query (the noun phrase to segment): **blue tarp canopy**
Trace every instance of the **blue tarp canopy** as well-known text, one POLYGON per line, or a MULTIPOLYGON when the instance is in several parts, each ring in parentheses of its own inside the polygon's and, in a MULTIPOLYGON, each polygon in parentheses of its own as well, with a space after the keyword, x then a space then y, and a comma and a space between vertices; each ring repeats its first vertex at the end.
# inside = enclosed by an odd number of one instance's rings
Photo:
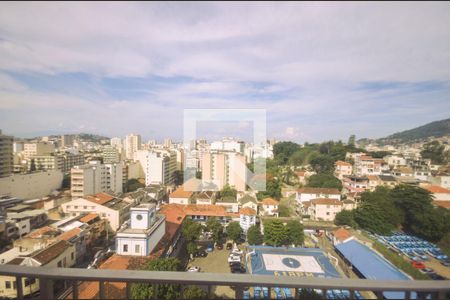
MULTIPOLYGON (((367 279, 378 280, 410 280, 410 278, 399 270, 389 262, 368 247, 355 240, 351 240, 344 243, 339 244, 334 247, 350 262, 355 269, 357 269, 362 276, 367 279)), ((405 296, 403 292, 384 292, 383 294, 386 299, 404 299, 405 296)), ((415 293, 411 293, 411 298, 415 298, 415 293)))

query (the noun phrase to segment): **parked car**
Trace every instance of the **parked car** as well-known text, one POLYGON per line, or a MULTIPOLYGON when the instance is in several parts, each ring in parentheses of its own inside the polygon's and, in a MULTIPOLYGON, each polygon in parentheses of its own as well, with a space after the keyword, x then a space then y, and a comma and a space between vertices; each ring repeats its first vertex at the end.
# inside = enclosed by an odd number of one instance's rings
POLYGON ((423 263, 414 261, 411 263, 413 267, 418 269, 422 269, 426 268, 426 267, 423 263))
POLYGON ((188 272, 198 272, 200 271, 200 267, 196 266, 194 266, 190 267, 187 271, 188 272))
POLYGON ((217 244, 216 245, 216 249, 221 250, 223 249, 223 244, 219 243, 217 244))
POLYGON ((436 280, 446 280, 446 278, 438 274, 434 273, 429 273, 431 274, 427 274, 429 275, 431 279, 436 280))
POLYGON ((440 263, 445 266, 449 267, 450 265, 450 260, 445 260, 447 261, 441 261, 440 263))
POLYGON ((239 264, 241 260, 240 257, 236 256, 229 256, 228 259, 228 263, 230 263, 239 262, 239 264))
POLYGON ((229 250, 231 250, 233 246, 233 244, 231 243, 227 243, 226 245, 226 249, 229 250))
POLYGON ((246 268, 240 264, 238 265, 232 265, 230 269, 231 271, 231 273, 246 273, 246 268))
POLYGON ((214 249, 214 248, 213 244, 208 244, 206 251, 208 252, 212 252, 214 249))
POLYGON ((208 255, 206 251, 202 250, 200 251, 198 251, 193 254, 193 256, 197 258, 198 257, 206 257, 208 255))
POLYGON ((418 270, 420 271, 420 272, 428 274, 434 273, 434 270, 431 268, 423 268, 418 270))
POLYGON ((235 248, 232 250, 232 254, 242 255, 243 253, 243 251, 237 248, 235 248))

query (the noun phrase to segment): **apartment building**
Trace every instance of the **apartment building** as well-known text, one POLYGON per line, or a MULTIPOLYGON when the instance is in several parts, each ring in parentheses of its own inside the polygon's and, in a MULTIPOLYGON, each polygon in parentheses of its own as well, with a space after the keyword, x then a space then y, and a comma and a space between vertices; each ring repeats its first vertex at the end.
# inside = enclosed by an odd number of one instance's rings
POLYGON ((141 149, 141 136, 136 134, 130 134, 126 136, 125 141, 125 150, 126 158, 129 159, 133 159, 134 157, 134 153, 141 149))
POLYGON ((85 162, 83 154, 59 153, 54 153, 56 154, 37 156, 32 156, 27 162, 27 169, 30 170, 33 163, 37 171, 38 170, 45 170, 56 169, 66 173, 70 172, 71 168, 77 165, 83 165, 85 162))
POLYGON ((202 164, 202 180, 208 183, 214 184, 218 190, 222 189, 226 185, 232 186, 238 191, 245 191, 246 187, 246 167, 244 155, 238 153, 228 152, 216 152, 212 153, 207 153, 203 155, 202 164))
POLYGON ((103 163, 107 164, 118 163, 121 161, 121 154, 119 150, 120 149, 115 148, 112 146, 105 146, 102 151, 103 163))
POLYGON ((224 151, 236 152, 240 153, 244 153, 245 145, 246 144, 242 141, 238 141, 233 139, 227 138, 225 138, 220 141, 215 141, 211 143, 211 147, 210 148, 211 150, 224 151))
POLYGON ((355 156, 355 161, 354 159, 355 165, 355 173, 359 175, 379 175, 383 173, 383 171, 389 171, 389 165, 382 159, 373 158, 372 156, 366 155, 358 155, 360 156, 355 156))
POLYGON ((75 135, 61 135, 61 147, 63 148, 68 147, 72 147, 74 144, 75 139, 75 135))
POLYGON ((123 168, 121 164, 102 164, 98 161, 92 161, 88 164, 74 167, 71 171, 71 194, 73 198, 82 197, 102 192, 112 191, 114 193, 119 193, 123 192, 123 176, 122 174, 123 168))
POLYGON ((344 161, 336 161, 335 164, 335 169, 334 174, 338 179, 342 179, 344 176, 348 176, 352 174, 353 169, 352 164, 349 163, 344 161))
POLYGON ((33 157, 34 156, 38 156, 49 155, 54 152, 55 152, 55 146, 53 143, 49 142, 45 142, 41 141, 41 142, 30 143, 26 143, 24 144, 23 157, 25 159, 29 159, 33 157))
POLYGON ((140 150, 135 153, 135 160, 139 162, 141 167, 142 172, 145 178, 146 185, 155 184, 162 184, 167 185, 172 184, 174 179, 172 174, 176 171, 177 165, 177 157, 176 153, 172 151, 162 150, 140 150))
POLYGON ((12 173, 13 169, 13 137, 11 136, 3 135, 1 129, 0 131, 0 177, 4 177, 8 176, 12 173))
POLYGON ((310 216, 312 220, 330 221, 334 221, 336 214, 343 210, 344 203, 336 199, 324 198, 317 198, 319 199, 314 199, 303 204, 303 211, 310 216))
POLYGON ((309 201, 316 198, 330 198, 339 200, 341 199, 341 195, 338 189, 326 188, 311 188, 307 187, 305 188, 301 188, 297 190, 296 195, 296 200, 300 203, 305 201, 309 201))
POLYGON ((91 213, 99 215, 101 219, 106 219, 108 222, 109 228, 114 231, 118 230, 121 225, 124 221, 128 220, 132 203, 124 201, 125 200, 103 193, 99 193, 94 195, 75 199, 69 202, 64 203, 61 206, 64 213, 69 216, 78 216, 91 213))

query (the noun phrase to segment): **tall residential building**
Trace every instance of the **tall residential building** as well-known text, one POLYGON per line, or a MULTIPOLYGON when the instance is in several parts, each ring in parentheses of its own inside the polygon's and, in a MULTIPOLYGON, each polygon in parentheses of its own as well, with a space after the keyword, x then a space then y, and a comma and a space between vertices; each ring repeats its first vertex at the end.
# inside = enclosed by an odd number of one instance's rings
POLYGON ((207 153, 203 155, 202 164, 202 180, 205 181, 210 182, 216 185, 218 189, 222 189, 227 184, 239 191, 245 191, 246 187, 246 171, 245 156, 239 153, 227 152, 218 152, 214 153, 207 153))
POLYGON ((167 148, 171 148, 172 146, 172 140, 168 138, 164 139, 164 147, 167 148))
POLYGON ((172 151, 160 150, 141 150, 137 152, 136 151, 135 160, 139 162, 146 181, 146 185, 149 185, 153 183, 164 184, 171 184, 173 181, 173 174, 176 169, 176 165, 177 161, 176 157, 176 153, 172 151))
POLYGON ((47 142, 37 142, 35 143, 26 143, 24 144, 24 148, 23 155, 24 153, 24 158, 27 159, 31 158, 32 156, 49 155, 55 151, 55 147, 53 143, 47 142))
POLYGON ((102 152, 103 162, 106 164, 115 163, 119 163, 121 159, 121 155, 120 154, 119 149, 115 148, 111 146, 107 146, 103 148, 102 152))
POLYGON ((13 167, 13 138, 14 137, 10 136, 3 135, 1 129, 0 132, 0 177, 4 177, 8 176, 12 173, 13 167))
POLYGON ((61 147, 72 147, 74 143, 75 137, 75 135, 61 135, 61 147))
POLYGON ((118 137, 113 137, 115 138, 111 138, 110 143, 110 145, 114 148, 118 149, 122 149, 123 148, 123 144, 122 139, 118 137))
POLYGON ((237 141, 233 139, 227 138, 225 138, 220 141, 216 141, 211 143, 211 150, 226 151, 236 152, 243 153, 244 151, 245 143, 242 141, 237 141))
POLYGON ((110 191, 114 193, 119 193, 123 192, 123 187, 122 164, 101 164, 97 161, 92 161, 88 164, 74 167, 71 171, 71 193, 73 198, 96 194, 97 193, 110 191))
POLYGON ((133 159, 134 157, 134 153, 139 150, 141 150, 141 136, 136 134, 129 134, 131 135, 127 135, 125 139, 125 148, 126 158, 129 159, 133 159))
POLYGON ((33 161, 36 168, 36 170, 45 170, 56 169, 61 171, 64 173, 70 172, 71 168, 77 165, 83 165, 85 162, 83 154, 59 153, 56 154, 36 156, 32 156, 28 161, 27 165, 27 169, 30 170, 31 166, 31 162, 33 161))

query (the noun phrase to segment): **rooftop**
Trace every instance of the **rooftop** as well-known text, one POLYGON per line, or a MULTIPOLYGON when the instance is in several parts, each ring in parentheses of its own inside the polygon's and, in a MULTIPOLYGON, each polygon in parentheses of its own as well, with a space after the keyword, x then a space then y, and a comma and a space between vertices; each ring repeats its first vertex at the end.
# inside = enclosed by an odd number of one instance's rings
POLYGON ((170 193, 169 197, 172 198, 190 198, 192 196, 193 192, 189 191, 185 191, 183 187, 181 186, 171 193, 170 193))
POLYGON ((79 221, 84 223, 88 223, 95 219, 95 218, 99 217, 99 215, 94 213, 90 213, 80 218, 79 221))
POLYGON ((315 199, 312 199, 311 202, 312 205, 343 205, 343 204, 340 200, 327 198, 319 198, 315 199))
POLYGON ((340 193, 338 189, 328 188, 319 188, 303 187, 305 188, 301 188, 297 191, 300 193, 307 194, 331 194, 340 195, 340 193))
POLYGON ((37 252, 36 254, 32 255, 32 257, 43 265, 44 265, 50 262, 61 254, 67 249, 71 246, 70 245, 69 243, 63 240, 61 240, 57 242, 44 249, 37 252))
POLYGON ((423 187, 427 190, 432 193, 441 193, 450 194, 450 190, 436 185, 429 185, 431 186, 423 187))
POLYGON ((256 211, 253 209, 248 207, 244 207, 239 210, 239 214, 246 215, 256 215, 256 211))
POLYGON ((275 206, 279 205, 279 202, 278 201, 274 199, 269 197, 270 198, 266 198, 261 201, 263 205, 268 205, 275 206))
POLYGON ((86 195, 85 199, 95 203, 98 204, 103 205, 108 202, 114 199, 115 197, 112 196, 107 194, 108 193, 98 193, 98 194, 87 196, 86 195))

